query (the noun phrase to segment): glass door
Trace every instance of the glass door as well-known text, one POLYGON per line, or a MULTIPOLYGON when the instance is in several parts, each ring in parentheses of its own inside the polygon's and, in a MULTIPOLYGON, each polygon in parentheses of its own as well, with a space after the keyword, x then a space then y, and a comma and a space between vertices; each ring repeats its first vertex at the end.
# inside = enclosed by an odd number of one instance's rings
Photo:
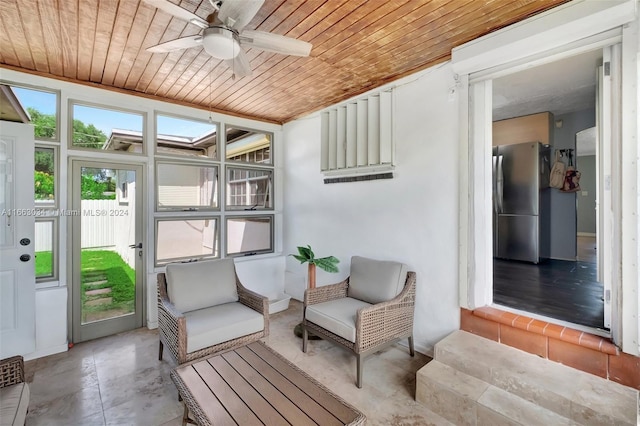
POLYGON ((76 160, 72 162, 73 238, 73 251, 72 256, 73 270, 72 342, 79 342, 138 328, 143 325, 143 273, 143 257, 141 216, 142 184, 142 168, 138 165, 127 165, 76 160))

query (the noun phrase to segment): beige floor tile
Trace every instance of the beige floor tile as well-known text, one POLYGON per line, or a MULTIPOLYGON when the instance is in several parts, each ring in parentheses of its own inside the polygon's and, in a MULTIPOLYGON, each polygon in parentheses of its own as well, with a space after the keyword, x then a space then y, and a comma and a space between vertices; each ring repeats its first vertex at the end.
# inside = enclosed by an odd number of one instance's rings
MULTIPOLYGON (((30 362, 26 368, 36 402, 31 403, 27 425, 111 425, 176 426, 181 424, 183 408, 169 374, 175 365, 166 355, 163 361, 157 361, 158 339, 157 330, 140 329, 129 332, 78 344, 66 352, 30 362)), ((293 327, 300 322, 302 315, 302 303, 292 300, 289 309, 273 315, 270 322, 270 335, 265 341, 273 348, 335 393, 365 413, 369 425, 448 425, 447 421, 415 402, 415 373, 431 359, 421 354, 411 357, 406 346, 396 345, 366 359, 364 366, 364 388, 359 390, 355 385, 356 359, 351 353, 326 341, 318 340, 311 341, 307 355, 301 351, 301 340, 293 335, 293 327)))

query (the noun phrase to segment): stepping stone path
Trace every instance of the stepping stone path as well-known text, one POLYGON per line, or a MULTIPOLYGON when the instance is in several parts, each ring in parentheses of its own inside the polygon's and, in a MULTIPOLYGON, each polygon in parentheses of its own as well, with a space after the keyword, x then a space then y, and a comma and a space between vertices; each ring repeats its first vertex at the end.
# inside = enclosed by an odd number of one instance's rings
POLYGON ((113 300, 110 295, 112 291, 110 287, 100 288, 95 288, 106 284, 108 282, 104 273, 100 271, 92 271, 84 275, 85 296, 90 297, 90 300, 85 301, 85 306, 95 306, 112 304, 113 300))

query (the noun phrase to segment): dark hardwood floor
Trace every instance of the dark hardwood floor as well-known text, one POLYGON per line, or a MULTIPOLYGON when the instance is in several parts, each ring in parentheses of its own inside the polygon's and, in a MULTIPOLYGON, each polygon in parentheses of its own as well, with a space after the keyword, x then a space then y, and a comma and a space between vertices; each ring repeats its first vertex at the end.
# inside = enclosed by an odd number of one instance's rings
POLYGON ((494 303, 553 318, 598 329, 604 329, 603 315, 604 307, 602 285, 597 282, 596 263, 575 261, 545 260, 537 265, 523 262, 494 259, 494 303))

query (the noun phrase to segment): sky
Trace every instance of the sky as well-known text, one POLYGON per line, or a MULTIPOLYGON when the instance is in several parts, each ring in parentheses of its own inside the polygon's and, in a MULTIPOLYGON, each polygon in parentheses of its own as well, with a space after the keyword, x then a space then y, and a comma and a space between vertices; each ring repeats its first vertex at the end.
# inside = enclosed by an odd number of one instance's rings
MULTIPOLYGON (((128 130, 141 131, 143 125, 142 115, 120 111, 76 104, 73 108, 74 119, 78 119, 87 124, 92 124, 108 136, 113 128, 128 130)), ((158 134, 193 137, 201 135, 213 129, 215 125, 207 122, 191 120, 163 115, 158 115, 158 134)), ((31 107, 45 114, 56 114, 56 94, 42 91, 12 86, 13 90, 24 107, 31 107)))

